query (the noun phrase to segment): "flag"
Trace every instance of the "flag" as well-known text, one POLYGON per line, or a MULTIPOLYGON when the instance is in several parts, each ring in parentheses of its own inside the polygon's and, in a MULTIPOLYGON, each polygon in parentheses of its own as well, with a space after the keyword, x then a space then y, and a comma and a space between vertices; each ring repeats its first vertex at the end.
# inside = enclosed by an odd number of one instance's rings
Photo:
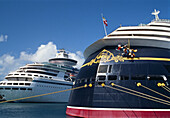
POLYGON ((107 26, 108 26, 107 21, 104 17, 102 17, 103 19, 103 23, 107 26))

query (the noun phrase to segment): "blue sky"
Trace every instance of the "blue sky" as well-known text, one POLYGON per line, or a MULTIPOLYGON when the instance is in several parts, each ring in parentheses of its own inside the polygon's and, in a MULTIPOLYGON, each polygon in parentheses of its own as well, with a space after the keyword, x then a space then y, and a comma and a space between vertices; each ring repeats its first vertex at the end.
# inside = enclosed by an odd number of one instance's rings
MULTIPOLYGON (((15 68, 22 64, 18 64, 26 62, 22 59, 21 61, 21 52, 24 52, 28 56, 36 54, 39 48, 43 45, 47 47, 47 50, 50 46, 58 48, 64 48, 74 54, 80 58, 84 58, 82 56, 83 51, 91 44, 97 40, 104 37, 104 31, 101 17, 101 13, 103 13, 108 22, 107 32, 110 33, 119 27, 120 23, 122 26, 133 25, 137 25, 141 23, 145 23, 146 24, 155 18, 151 14, 154 9, 158 9, 161 13, 159 15, 160 19, 170 19, 170 0, 0 0, 0 74, 8 73, 9 69, 1 69, 4 67, 4 63, 7 56, 11 56, 7 59, 14 61, 11 63, 16 63, 15 68)), ((14 68, 10 65, 5 68, 14 68)), ((35 59, 30 60, 28 61, 35 61, 35 59)))

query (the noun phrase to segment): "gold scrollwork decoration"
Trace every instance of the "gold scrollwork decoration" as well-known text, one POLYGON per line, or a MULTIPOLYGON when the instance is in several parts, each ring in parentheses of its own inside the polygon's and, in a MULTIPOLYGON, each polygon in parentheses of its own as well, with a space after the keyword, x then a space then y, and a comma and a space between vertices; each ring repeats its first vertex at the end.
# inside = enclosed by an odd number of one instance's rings
POLYGON ((124 62, 124 58, 121 56, 120 55, 114 56, 113 53, 112 53, 109 51, 105 49, 101 51, 95 58, 96 59, 93 59, 89 62, 81 66, 81 67, 90 66, 95 63, 106 62, 112 61, 119 62, 119 61, 124 62))

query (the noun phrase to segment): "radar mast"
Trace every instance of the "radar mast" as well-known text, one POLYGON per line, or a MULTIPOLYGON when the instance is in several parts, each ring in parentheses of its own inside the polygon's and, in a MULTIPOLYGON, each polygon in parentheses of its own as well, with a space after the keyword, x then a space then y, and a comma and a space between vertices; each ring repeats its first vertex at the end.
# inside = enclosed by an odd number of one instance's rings
POLYGON ((157 12, 155 8, 153 13, 152 11, 152 15, 155 15, 155 20, 158 21, 159 19, 158 14, 160 13, 159 9, 157 12))

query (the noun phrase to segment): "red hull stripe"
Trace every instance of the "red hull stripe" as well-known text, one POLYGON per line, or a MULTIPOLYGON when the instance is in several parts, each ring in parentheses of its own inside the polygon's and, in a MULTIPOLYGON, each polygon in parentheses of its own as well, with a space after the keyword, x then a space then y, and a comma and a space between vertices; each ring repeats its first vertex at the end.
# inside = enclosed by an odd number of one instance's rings
POLYGON ((170 109, 116 109, 112 108, 114 109, 100 108, 102 109, 98 108, 93 108, 77 107, 73 107, 67 106, 66 114, 71 116, 75 116, 87 118, 114 118, 112 117, 117 118, 169 118, 170 116, 170 109))

